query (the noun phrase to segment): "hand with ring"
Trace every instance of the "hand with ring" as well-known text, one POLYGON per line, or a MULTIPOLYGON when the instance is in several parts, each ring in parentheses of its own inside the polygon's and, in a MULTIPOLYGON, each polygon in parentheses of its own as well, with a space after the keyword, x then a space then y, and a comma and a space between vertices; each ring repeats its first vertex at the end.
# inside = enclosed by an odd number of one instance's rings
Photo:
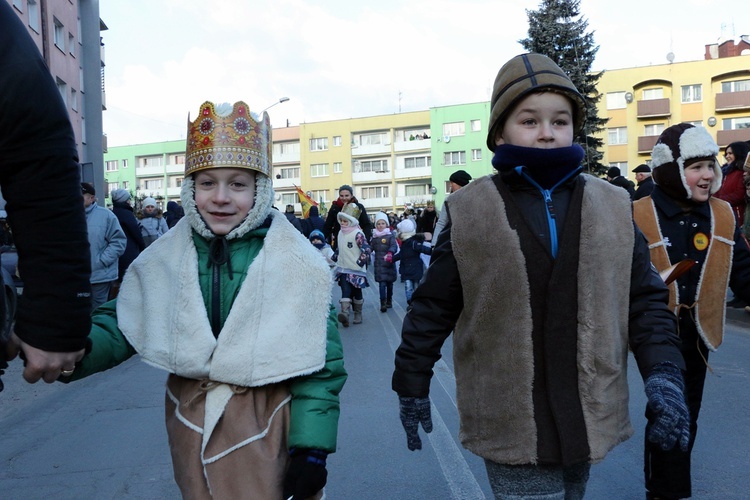
POLYGON ((53 383, 61 376, 68 377, 72 375, 75 369, 75 364, 83 358, 85 353, 84 349, 73 352, 51 352, 36 348, 25 343, 12 332, 9 344, 14 347, 14 352, 10 352, 8 358, 12 360, 19 351, 23 351, 25 355, 25 359, 23 377, 28 383, 35 383, 41 379, 47 383, 53 383), (63 368, 73 366, 73 369, 67 370, 63 368))

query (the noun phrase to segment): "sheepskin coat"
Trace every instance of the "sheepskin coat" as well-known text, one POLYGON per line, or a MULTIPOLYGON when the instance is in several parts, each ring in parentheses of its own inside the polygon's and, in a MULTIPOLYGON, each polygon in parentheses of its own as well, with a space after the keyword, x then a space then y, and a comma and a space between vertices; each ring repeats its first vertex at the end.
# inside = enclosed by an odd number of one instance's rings
MULTIPOLYGON (((485 459, 504 464, 568 464, 602 460, 609 450, 632 435, 628 412, 627 356, 630 345, 644 378, 656 363, 669 360, 682 368, 674 317, 667 307, 668 291, 649 263, 647 244, 633 223, 629 197, 624 190, 587 175, 580 175, 565 186, 566 194, 552 193, 553 202, 564 202, 559 213, 567 213, 556 260, 537 236, 544 228, 533 227, 517 200, 499 176, 480 178, 451 196, 444 210, 451 215, 445 229, 450 237, 440 238, 423 284, 415 291, 411 311, 404 320, 403 341, 397 352, 392 388, 401 396, 427 396, 432 369, 445 339, 454 329, 454 360, 462 443, 466 448, 485 459)), ((536 199, 544 211, 544 199, 538 193, 536 199)))

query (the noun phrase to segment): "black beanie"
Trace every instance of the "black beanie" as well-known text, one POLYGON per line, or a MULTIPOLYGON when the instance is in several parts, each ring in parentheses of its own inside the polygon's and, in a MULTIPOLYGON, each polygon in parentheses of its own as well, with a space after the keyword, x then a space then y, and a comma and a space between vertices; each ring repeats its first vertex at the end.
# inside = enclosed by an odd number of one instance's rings
POLYGON ((454 183, 462 187, 467 185, 472 179, 471 175, 466 172, 467 171, 462 170, 458 170, 449 176, 449 181, 454 183))
POLYGON ((619 168, 617 167, 611 167, 607 172, 607 176, 614 179, 615 178, 621 176, 621 172, 619 168))

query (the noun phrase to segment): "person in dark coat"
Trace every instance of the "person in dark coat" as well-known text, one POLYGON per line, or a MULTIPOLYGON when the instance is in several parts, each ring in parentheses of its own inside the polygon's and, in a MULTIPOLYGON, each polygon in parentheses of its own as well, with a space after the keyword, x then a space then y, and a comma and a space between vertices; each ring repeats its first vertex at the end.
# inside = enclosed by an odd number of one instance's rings
POLYGON ((654 188, 654 182, 652 178, 650 167, 645 164, 641 164, 631 171, 636 174, 635 175, 637 183, 637 188, 635 192, 634 200, 638 200, 647 196, 651 195, 654 188))
POLYGON ((422 279, 424 272, 424 263, 420 255, 423 254, 430 255, 432 252, 432 247, 424 244, 425 238, 423 234, 415 234, 416 228, 414 222, 409 219, 405 219, 397 225, 398 233, 398 237, 401 242, 401 247, 399 253, 394 256, 392 260, 400 262, 399 269, 401 280, 405 286, 405 293, 408 304, 411 304, 412 296, 416 287, 422 279))
POLYGON ((348 185, 342 185, 339 189, 339 198, 333 202, 331 207, 327 215, 323 232, 335 252, 337 248, 335 237, 339 234, 340 228, 337 217, 343 206, 348 203, 356 203, 360 210, 360 214, 358 219, 360 228, 368 242, 372 232, 372 224, 364 206, 356 198, 353 193, 353 188, 348 185))
POLYGON ((319 211, 318 206, 314 205, 309 208, 308 218, 302 220, 304 232, 305 236, 309 238, 310 234, 315 230, 323 231, 325 224, 325 220, 319 215, 319 211))
POLYGON ((621 187, 627 191, 632 201, 635 196, 635 191, 633 183, 621 175, 621 170, 617 167, 611 167, 607 172, 607 178, 610 183, 617 186, 621 187))
POLYGON ((745 192, 743 174, 743 169, 746 157, 748 156, 749 147, 747 143, 740 141, 731 143, 727 146, 725 154, 729 165, 727 172, 722 181, 721 189, 713 195, 718 198, 728 202, 732 208, 738 223, 741 228, 744 223, 744 214, 747 203, 745 199, 745 192))
MULTIPOLYGON (((127 243, 125 252, 120 258, 118 264, 118 283, 121 283, 127 269, 130 265, 146 247, 138 222, 135 216, 133 208, 130 204, 131 196, 127 190, 123 189, 116 189, 111 194, 113 206, 112 210, 117 217, 124 232, 127 238, 127 243)), ((116 289, 110 298, 113 298, 117 294, 116 289)))
POLYGON ((430 235, 434 235, 435 229, 437 222, 437 214, 434 201, 427 201, 426 208, 421 213, 421 214, 417 220, 417 233, 430 233, 430 235))
POLYGON ((10 360, 21 350, 25 355, 23 378, 32 384, 40 379, 53 383, 63 372, 67 373, 83 357, 91 322, 90 258, 75 136, 65 104, 41 54, 17 14, 8 2, 0 2, 0 140, 0 185, 7 204, 5 208, 17 250, 19 271, 24 283, 23 299, 17 304, 14 329, 7 354, 10 360))
POLYGON ((167 204, 167 210, 164 215, 168 228, 172 228, 184 215, 184 210, 177 202, 173 201, 169 201, 167 204))
POLYGON ((300 233, 304 234, 304 232, 301 221, 296 217, 295 212, 294 205, 288 204, 286 206, 284 214, 287 219, 300 233))
POLYGON ((398 250, 398 246, 395 235, 390 231, 388 216, 381 211, 376 214, 375 226, 372 237, 370 241, 370 246, 374 254, 374 271, 375 281, 379 283, 380 291, 380 311, 385 312, 392 307, 393 284, 396 280, 397 276, 396 269, 393 259, 398 250))

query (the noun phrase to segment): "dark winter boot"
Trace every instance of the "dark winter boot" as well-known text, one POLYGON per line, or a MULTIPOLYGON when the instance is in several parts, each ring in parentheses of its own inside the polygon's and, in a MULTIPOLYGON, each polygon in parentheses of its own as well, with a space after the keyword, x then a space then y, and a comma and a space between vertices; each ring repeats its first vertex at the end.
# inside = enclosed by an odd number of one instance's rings
POLYGON ((386 307, 388 308, 392 308, 392 297, 387 297, 386 302, 386 307))
POLYGON ((341 307, 341 311, 338 315, 338 319, 344 327, 349 327, 349 313, 352 301, 350 299, 342 298, 340 301, 341 307))
POLYGON ((354 312, 354 316, 353 323, 358 324, 362 323, 362 312, 364 300, 362 299, 359 300, 355 299, 352 302, 352 308, 354 312))
POLYGON ((387 311, 386 299, 381 299, 380 304, 380 312, 383 313, 387 311))

